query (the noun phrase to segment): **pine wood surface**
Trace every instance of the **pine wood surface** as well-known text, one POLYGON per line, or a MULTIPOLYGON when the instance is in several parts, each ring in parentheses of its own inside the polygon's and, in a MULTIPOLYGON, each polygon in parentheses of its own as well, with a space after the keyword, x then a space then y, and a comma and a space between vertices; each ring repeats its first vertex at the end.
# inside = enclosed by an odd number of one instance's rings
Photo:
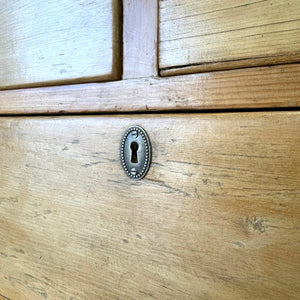
POLYGON ((189 0, 185 1, 173 0, 160 0, 159 18, 160 22, 159 53, 159 67, 162 75, 178 74, 189 71, 189 66, 196 72, 283 63, 296 62, 300 60, 300 0, 282 0, 189 0), (181 72, 180 67, 185 67, 181 72))
POLYGON ((229 61, 203 64, 199 65, 191 65, 171 68, 167 69, 163 69, 159 71, 160 76, 172 76, 190 74, 208 72, 218 71, 225 70, 232 70, 246 67, 267 66, 278 65, 283 64, 287 64, 300 61, 300 54, 298 55, 294 55, 288 56, 261 58, 250 59, 246 59, 235 61, 229 61))
POLYGON ((138 78, 154 76, 158 76, 157 49, 158 27, 158 1, 148 0, 124 0, 123 5, 123 79, 138 78))
POLYGON ((11 299, 214 299, 298 299, 300 292, 300 253, 299 249, 300 227, 300 155, 300 112, 255 112, 249 113, 203 114, 183 114, 57 117, 1 117, 0 125, 0 294, 11 299), (133 124, 141 125, 147 132, 151 140, 153 156, 151 168, 145 179, 137 182, 130 180, 123 171, 119 159, 120 140, 124 131, 133 124))
POLYGON ((0 1, 0 89, 22 87, 84 82, 119 79, 121 74, 120 65, 120 56, 121 45, 120 37, 121 7, 119 0, 98 0, 90 2, 65 0, 46 1, 38 0, 34 1, 28 0, 23 1, 11 0, 0 1))
POLYGON ((215 109, 280 107, 300 107, 300 64, 291 64, 278 66, 253 68, 237 70, 178 76, 167 78, 144 78, 111 82, 41 88, 17 90, 0 91, 0 114, 34 114, 63 113, 114 112, 161 111, 215 109))

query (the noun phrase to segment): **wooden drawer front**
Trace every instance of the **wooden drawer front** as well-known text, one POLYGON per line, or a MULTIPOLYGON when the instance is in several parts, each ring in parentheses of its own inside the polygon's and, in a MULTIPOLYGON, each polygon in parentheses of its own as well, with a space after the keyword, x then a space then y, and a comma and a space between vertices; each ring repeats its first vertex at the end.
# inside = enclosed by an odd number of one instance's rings
POLYGON ((15 0, 5 0, 0 2, 0 89, 14 87, 35 86, 45 84, 51 84, 113 79, 119 78, 119 22, 118 13, 121 9, 117 0, 98 0, 88 3, 82 0, 76 1, 66 0, 62 1, 56 0, 52 1, 32 0, 19 1, 15 0))
POLYGON ((300 61, 300 0, 287 1, 283 0, 265 0, 261 1, 249 0, 189 0, 185 1, 171 0, 160 0, 160 68, 167 73, 173 71, 167 69, 193 65, 193 71, 221 69, 244 66, 263 65, 296 61, 300 61))
POLYGON ((299 112, 250 113, 113 116, 0 118, 0 274, 0 294, 11 299, 218 299, 298 299, 300 292, 300 255, 299 246, 300 200, 299 112), (134 123, 142 126, 148 133, 152 143, 153 156, 151 168, 144 180, 132 181, 123 172, 119 159, 119 145, 123 132, 134 123))

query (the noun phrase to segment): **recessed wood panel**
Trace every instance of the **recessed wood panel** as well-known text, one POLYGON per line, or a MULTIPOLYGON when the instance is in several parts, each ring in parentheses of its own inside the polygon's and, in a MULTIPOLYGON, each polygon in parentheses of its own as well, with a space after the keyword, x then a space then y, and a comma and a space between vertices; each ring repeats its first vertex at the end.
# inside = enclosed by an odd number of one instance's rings
POLYGON ((0 118, 0 294, 11 299, 199 299, 297 299, 299 295, 300 265, 299 239, 300 215, 300 159, 299 112, 275 112, 267 113, 195 114, 105 116, 0 118), (143 181, 133 181, 126 176, 119 160, 120 141, 123 133, 129 126, 136 124, 143 126, 151 139, 153 158, 149 172, 143 181))
POLYGON ((16 87, 33 86, 114 79, 120 78, 120 67, 119 60, 120 48, 119 27, 121 7, 118 0, 74 1, 65 0, 61 1, 56 1, 27 0, 23 1, 11 0, 0 1, 0 89, 16 87))
POLYGON ((296 0, 287 1, 283 0, 204 0, 200 1, 196 0, 179 1, 175 0, 160 0, 160 41, 159 64, 163 75, 181 74, 188 70, 188 66, 192 67, 194 71, 203 71, 234 68, 249 66, 265 65, 291 62, 300 60, 300 2, 296 0), (181 72, 180 67, 187 67, 181 72))

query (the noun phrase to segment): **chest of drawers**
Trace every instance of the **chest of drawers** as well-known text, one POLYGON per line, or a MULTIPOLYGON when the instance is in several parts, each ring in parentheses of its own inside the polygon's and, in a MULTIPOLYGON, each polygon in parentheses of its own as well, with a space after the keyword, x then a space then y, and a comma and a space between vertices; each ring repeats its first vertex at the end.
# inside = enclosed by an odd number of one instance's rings
MULTIPOLYGON (((26 46, 10 53, 13 48, 0 45, 1 78, 0 109, 0 298, 7 299, 289 299, 299 298, 300 262, 299 249, 300 203, 300 115, 297 109, 300 103, 299 24, 296 17, 300 7, 297 1, 173 1, 125 0, 122 6, 119 1, 95 1, 91 3, 63 1, 43 6, 38 20, 33 21, 27 15, 33 12, 33 1, 13 9, 4 1, 0 10, 6 21, 0 24, 6 38, 17 25, 9 16, 16 14, 27 17, 23 31, 42 32, 33 36, 24 34, 24 41, 15 40, 14 47, 18 48, 30 42, 34 50, 41 40, 50 41, 54 35, 59 47, 67 40, 74 53, 67 51, 76 71, 69 73, 43 72, 49 67, 41 62, 35 65, 36 54, 26 46), (149 135, 152 149, 152 162, 146 177, 137 181, 127 178, 120 161, 120 144, 123 133, 132 125, 142 126, 149 135), (58 11, 64 16, 58 24, 43 11, 58 11), (48 35, 37 24, 47 24, 48 17, 54 26, 48 35), (15 62, 17 51, 29 52, 18 58, 30 57, 29 61, 15 62), (70 40, 59 33, 60 29, 74 35, 70 40), (16 76, 21 66, 28 66, 21 77, 16 76), (101 58, 104 50, 110 59, 101 58)), ((46 59, 47 63, 66 63, 53 49, 48 53, 54 60, 46 59)))

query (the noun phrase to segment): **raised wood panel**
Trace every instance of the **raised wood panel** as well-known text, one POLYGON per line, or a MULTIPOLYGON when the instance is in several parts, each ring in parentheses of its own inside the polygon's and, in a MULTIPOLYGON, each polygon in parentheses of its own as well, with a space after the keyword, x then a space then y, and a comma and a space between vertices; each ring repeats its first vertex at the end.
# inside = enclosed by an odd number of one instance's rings
POLYGON ((118 0, 75 1, 65 0, 46 1, 38 0, 34 1, 30 0, 21 1, 13 0, 5 0, 0 2, 0 89, 18 87, 94 81, 120 78, 120 32, 119 28, 121 7, 118 0))
POLYGON ((300 292, 300 228, 300 155, 300 112, 273 112, 265 113, 143 115, 68 117, 2 117, 0 124, 0 294, 12 299, 203 299, 298 299, 300 292), (131 181, 124 173, 119 160, 119 145, 123 132, 132 124, 138 124, 145 128, 152 142, 153 158, 151 168, 144 180, 131 181))
POLYGON ((300 60, 300 0, 282 0, 189 0, 185 1, 173 0, 160 0, 160 37, 159 66, 162 70, 162 75, 180 74, 180 67, 185 67, 187 73, 190 64, 194 72, 243 67, 293 62, 300 60))
POLYGON ((6 91, 0 92, 0 114, 38 114, 59 113, 63 114, 72 113, 99 112, 122 112, 184 110, 249 108, 300 107, 300 64, 291 64, 278 66, 241 69, 228 71, 178 76, 167 78, 145 78, 93 84, 88 84, 6 91))

